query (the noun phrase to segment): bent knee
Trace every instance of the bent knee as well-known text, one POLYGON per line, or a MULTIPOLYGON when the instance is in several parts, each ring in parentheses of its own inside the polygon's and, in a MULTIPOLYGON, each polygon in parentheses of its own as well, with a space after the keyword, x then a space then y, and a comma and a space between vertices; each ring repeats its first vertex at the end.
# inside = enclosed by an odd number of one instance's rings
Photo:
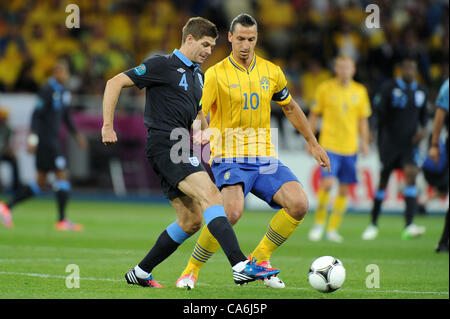
POLYGON ((191 235, 192 235, 202 228, 203 220, 201 215, 194 215, 196 216, 191 216, 191 218, 187 220, 182 221, 178 221, 183 231, 191 235))
POLYGON ((200 221, 193 223, 190 225, 190 234, 193 234, 200 230, 200 229, 202 226, 202 222, 200 219, 200 221))
POLYGON ((309 203, 307 198, 305 197, 307 196, 300 196, 302 197, 291 201, 287 207, 285 207, 285 211, 292 217, 297 220, 302 220, 306 215, 309 207, 309 203))
POLYGON ((230 223, 230 224, 234 226, 239 220, 242 214, 242 211, 238 210, 231 210, 226 211, 227 216, 230 223))
POLYGON ((197 220, 193 221, 190 221, 186 223, 182 226, 182 229, 187 233, 191 235, 195 234, 198 230, 199 231, 202 226, 202 220, 197 220))
POLYGON ((225 202, 224 208, 228 219, 231 225, 233 225, 233 226, 238 222, 242 215, 243 211, 244 203, 238 199, 233 199, 235 200, 229 200, 225 202))
POLYGON ((223 205, 223 200, 222 196, 220 192, 215 185, 211 183, 203 192, 202 194, 202 198, 201 202, 208 207, 210 206, 217 205, 223 205))

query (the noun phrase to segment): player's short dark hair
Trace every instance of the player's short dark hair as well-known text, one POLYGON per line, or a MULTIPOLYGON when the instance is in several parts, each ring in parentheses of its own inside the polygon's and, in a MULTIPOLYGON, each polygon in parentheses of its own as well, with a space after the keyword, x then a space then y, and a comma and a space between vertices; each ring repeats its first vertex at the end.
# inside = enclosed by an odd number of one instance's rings
POLYGON ((182 42, 183 44, 190 33, 193 36, 195 40, 198 40, 205 36, 208 36, 212 38, 216 39, 218 35, 218 31, 216 25, 210 21, 204 18, 200 17, 194 17, 189 19, 185 25, 182 30, 182 42))
POLYGON ((240 14, 233 19, 230 25, 230 30, 228 31, 232 34, 233 34, 236 24, 240 24, 245 27, 251 27, 254 25, 258 26, 256 21, 253 17, 248 14, 243 13, 241 14, 240 14))

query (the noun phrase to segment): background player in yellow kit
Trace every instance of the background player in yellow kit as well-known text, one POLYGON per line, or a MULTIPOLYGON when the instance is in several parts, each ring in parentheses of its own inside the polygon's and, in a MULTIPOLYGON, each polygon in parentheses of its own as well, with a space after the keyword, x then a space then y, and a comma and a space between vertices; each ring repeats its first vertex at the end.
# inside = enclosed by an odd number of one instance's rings
MULTIPOLYGON (((211 167, 218 187, 223 195, 225 210, 231 224, 235 225, 243 213, 245 196, 251 192, 266 202, 278 211, 270 222, 267 232, 249 258, 255 258, 259 264, 268 266, 272 252, 284 242, 292 234, 303 219, 308 209, 308 200, 300 183, 294 174, 276 158, 275 149, 271 141, 270 118, 271 100, 276 101, 292 124, 304 137, 310 148, 312 154, 320 165, 329 169, 329 160, 327 154, 318 143, 311 130, 304 114, 286 88, 287 82, 281 68, 253 53, 257 40, 257 22, 248 14, 241 14, 232 21, 228 37, 232 45, 232 51, 229 56, 206 71, 202 100, 202 110, 206 116, 210 112, 211 152, 211 167)), ((219 244, 204 226, 187 266, 176 283, 177 287, 194 287, 200 269, 219 248, 219 244)), ((279 278, 273 277, 263 282, 271 287, 283 288, 284 284, 279 278)), ((205 134, 202 141, 209 141, 209 135, 205 134)))
POLYGON ((369 152, 369 140, 368 117, 372 114, 367 90, 363 85, 352 80, 356 70, 354 61, 350 57, 340 56, 335 59, 334 70, 337 76, 324 82, 317 88, 316 101, 312 108, 309 119, 312 130, 316 132, 319 117, 323 117, 319 140, 320 145, 327 151, 331 164, 331 172, 322 171, 318 195, 318 205, 315 215, 315 223, 309 234, 309 239, 313 241, 321 240, 325 227, 330 191, 337 177, 339 183, 339 187, 330 218, 326 231, 326 239, 335 242, 342 242, 343 238, 337 232, 345 213, 350 184, 357 182, 356 169, 357 154, 359 147, 359 136, 361 140, 361 150, 364 155, 369 152))

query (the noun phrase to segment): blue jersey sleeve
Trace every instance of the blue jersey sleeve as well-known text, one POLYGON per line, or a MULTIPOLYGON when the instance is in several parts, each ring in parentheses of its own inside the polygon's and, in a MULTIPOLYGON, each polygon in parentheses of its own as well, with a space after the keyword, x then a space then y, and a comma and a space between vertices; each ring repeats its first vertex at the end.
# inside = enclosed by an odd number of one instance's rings
POLYGON ((449 79, 447 79, 442 85, 439 92, 438 96, 435 103, 437 107, 441 108, 448 112, 449 110, 449 79))
POLYGON ((167 76, 168 72, 167 65, 167 59, 163 56, 156 55, 151 57, 138 66, 135 67, 124 72, 134 83, 139 89, 157 84, 163 84, 167 83, 167 76))

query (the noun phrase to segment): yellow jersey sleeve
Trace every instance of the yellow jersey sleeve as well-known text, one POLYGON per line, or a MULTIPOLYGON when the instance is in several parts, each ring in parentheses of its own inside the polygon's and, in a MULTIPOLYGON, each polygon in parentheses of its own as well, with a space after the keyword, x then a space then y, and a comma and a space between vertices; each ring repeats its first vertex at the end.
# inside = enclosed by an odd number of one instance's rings
POLYGON ((287 81, 285 76, 283 72, 279 66, 276 67, 278 73, 277 80, 275 88, 275 92, 272 97, 272 100, 283 106, 287 104, 291 101, 292 97, 287 87, 287 81))
POLYGON ((318 114, 322 114, 324 110, 325 104, 325 99, 326 95, 325 94, 326 90, 325 83, 323 83, 318 86, 314 95, 315 96, 313 102, 311 106, 311 111, 314 113, 318 114))
POLYGON ((367 90, 364 86, 361 86, 361 102, 359 105, 359 113, 358 111, 359 118, 368 118, 372 113, 370 103, 370 101, 367 90))
POLYGON ((214 74, 214 67, 210 67, 205 73, 205 77, 201 103, 203 113, 206 117, 211 110, 211 107, 216 103, 217 93, 217 83, 214 74))

